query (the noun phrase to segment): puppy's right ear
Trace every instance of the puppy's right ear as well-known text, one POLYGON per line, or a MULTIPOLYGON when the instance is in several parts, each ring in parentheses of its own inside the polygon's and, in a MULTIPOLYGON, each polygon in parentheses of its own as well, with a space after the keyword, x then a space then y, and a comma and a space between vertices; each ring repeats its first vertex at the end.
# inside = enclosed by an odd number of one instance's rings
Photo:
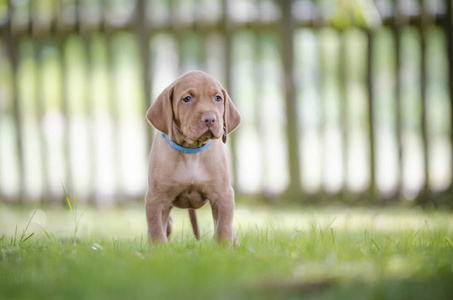
POLYGON ((238 126, 241 121, 241 116, 239 112, 230 97, 226 91, 222 88, 222 91, 224 95, 225 100, 224 103, 224 114, 223 118, 224 124, 224 132, 222 138, 223 143, 226 143, 227 138, 227 134, 231 132, 238 126))
POLYGON ((164 133, 169 137, 170 141, 172 141, 173 121, 173 115, 172 100, 174 88, 174 85, 171 85, 162 91, 162 92, 157 98, 148 110, 146 115, 149 122, 158 130, 164 133))

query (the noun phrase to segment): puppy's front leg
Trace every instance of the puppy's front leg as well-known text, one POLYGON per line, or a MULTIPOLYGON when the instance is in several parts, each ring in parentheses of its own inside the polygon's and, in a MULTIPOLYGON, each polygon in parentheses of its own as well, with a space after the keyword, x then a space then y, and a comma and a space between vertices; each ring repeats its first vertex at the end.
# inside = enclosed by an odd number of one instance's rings
POLYGON ((148 228, 148 233, 149 241, 155 243, 160 243, 167 244, 167 237, 171 230, 171 220, 169 216, 170 211, 170 207, 163 205, 158 201, 155 200, 151 194, 147 193, 145 206, 148 228))
POLYGON ((220 242, 227 242, 230 247, 236 238, 233 228, 233 220, 235 203, 234 202, 234 192, 231 191, 220 198, 211 202, 213 218, 214 218, 215 230, 215 234, 214 238, 220 242))

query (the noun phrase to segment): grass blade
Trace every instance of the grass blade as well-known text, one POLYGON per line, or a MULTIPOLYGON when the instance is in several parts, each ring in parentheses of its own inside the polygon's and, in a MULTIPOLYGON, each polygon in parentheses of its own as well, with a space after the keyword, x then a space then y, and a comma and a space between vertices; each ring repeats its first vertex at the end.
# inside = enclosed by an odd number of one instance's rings
POLYGON ((29 236, 24 239, 20 241, 20 244, 24 243, 26 241, 34 235, 34 233, 31 233, 29 236))
POLYGON ((64 192, 66 199, 72 213, 74 214, 74 210, 69 197, 65 188, 63 181, 61 181, 61 182, 64 192))
POLYGON ((74 198, 73 196, 74 202, 74 210, 77 215, 77 198, 75 192, 74 194, 74 198))
POLYGON ((35 224, 39 226, 47 238, 50 239, 50 235, 48 233, 45 228, 38 224, 35 224))
POLYGON ((74 233, 74 240, 76 235, 76 234, 78 230, 79 225, 81 217, 82 217, 85 211, 86 210, 83 210, 78 218, 78 220, 76 222, 74 233))
POLYGON ((26 227, 23 231, 21 236, 20 243, 24 242, 23 241, 23 239, 25 236, 30 224, 37 211, 38 210, 35 210, 30 218, 26 227))
POLYGON ((430 227, 427 220, 425 218, 424 220, 425 224, 428 231, 431 231, 430 227))
POLYGON ((386 239, 393 243, 395 243, 395 241, 393 239, 386 235, 386 239))
POLYGON ((331 227, 332 223, 333 224, 337 217, 335 216, 326 227, 327 228, 331 227))
POLYGON ((378 245, 374 239, 371 239, 371 241, 378 250, 381 251, 380 247, 378 245))
POLYGON ((12 243, 10 244, 15 246, 16 245, 17 235, 17 226, 16 224, 14 238, 12 238, 12 243))

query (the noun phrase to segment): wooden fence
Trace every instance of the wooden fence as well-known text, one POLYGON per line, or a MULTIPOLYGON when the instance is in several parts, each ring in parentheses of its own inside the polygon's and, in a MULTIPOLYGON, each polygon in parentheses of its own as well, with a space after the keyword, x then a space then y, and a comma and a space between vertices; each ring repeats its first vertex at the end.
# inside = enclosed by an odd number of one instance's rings
POLYGON ((131 199, 142 199, 146 186, 146 162, 153 131, 144 118, 145 111, 162 89, 181 73, 191 69, 202 69, 217 77, 227 89, 243 115, 243 123, 230 140, 229 148, 233 163, 235 185, 238 193, 261 195, 270 200, 279 196, 301 202, 340 196, 346 202, 384 203, 414 199, 419 203, 431 202, 433 193, 440 193, 451 203, 450 188, 453 169, 452 147, 453 83, 452 0, 349 1, 345 0, 303 1, 147 0, 0 0, 0 200, 21 203, 33 201, 47 203, 62 202, 62 183, 79 198, 98 204, 124 203, 131 199))

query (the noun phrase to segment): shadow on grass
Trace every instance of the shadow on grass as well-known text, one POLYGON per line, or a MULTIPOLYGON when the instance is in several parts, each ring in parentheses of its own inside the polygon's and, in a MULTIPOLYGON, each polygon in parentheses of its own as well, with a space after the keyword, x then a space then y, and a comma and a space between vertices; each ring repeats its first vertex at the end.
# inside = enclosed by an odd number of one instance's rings
POLYGON ((453 299, 453 273, 452 266, 445 265, 439 269, 437 273, 420 275, 407 278, 388 278, 372 282, 367 282, 360 280, 342 282, 341 279, 327 279, 310 282, 296 281, 267 281, 252 287, 245 292, 245 298, 250 299, 346 299, 438 299, 453 299))

